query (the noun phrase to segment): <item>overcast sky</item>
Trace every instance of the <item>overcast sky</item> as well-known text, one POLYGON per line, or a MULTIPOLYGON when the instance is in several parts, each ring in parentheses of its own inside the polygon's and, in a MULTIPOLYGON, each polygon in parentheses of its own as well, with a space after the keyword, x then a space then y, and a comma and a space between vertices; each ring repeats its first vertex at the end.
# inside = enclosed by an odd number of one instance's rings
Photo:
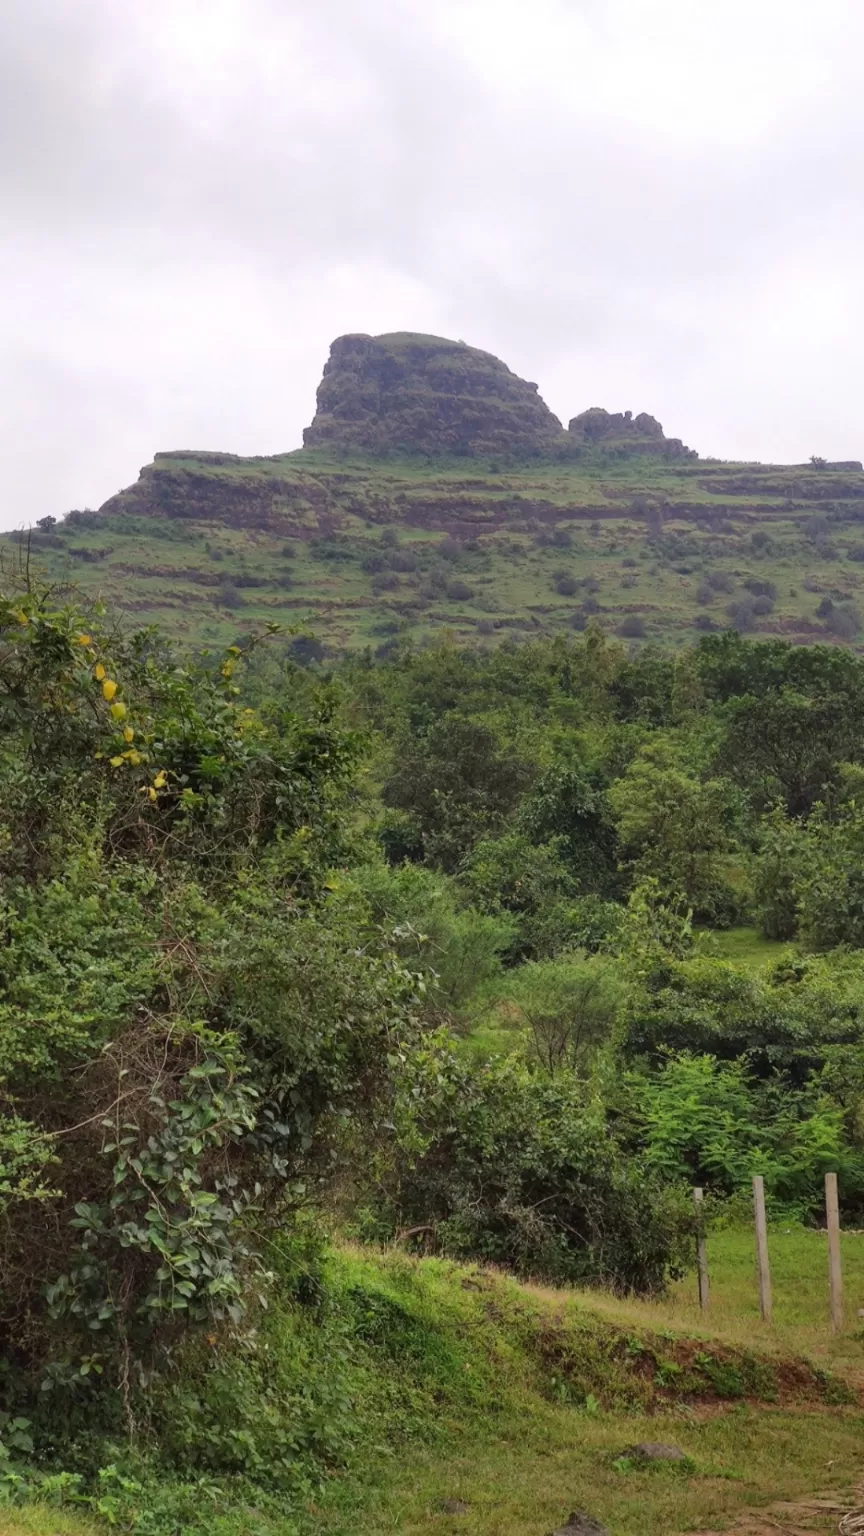
POLYGON ((299 446, 331 338, 345 331, 423 330, 460 338, 494 352, 531 380, 563 420, 590 405, 650 411, 704 455, 785 460, 864 456, 861 380, 864 331, 864 4, 856 0, 487 0, 36 0, 6 0, 0 9, 0 421, 3 460, 0 527, 103 502, 160 449, 194 447, 267 454, 299 446))

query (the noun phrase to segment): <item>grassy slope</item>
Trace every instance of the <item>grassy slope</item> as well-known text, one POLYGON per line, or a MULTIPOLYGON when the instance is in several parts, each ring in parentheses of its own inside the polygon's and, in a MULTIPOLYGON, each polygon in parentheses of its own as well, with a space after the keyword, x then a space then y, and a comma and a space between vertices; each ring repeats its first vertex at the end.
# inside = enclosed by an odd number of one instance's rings
POLYGON ((746 579, 771 580, 778 590, 774 612, 757 620, 757 631, 811 640, 828 633, 815 611, 822 597, 855 601, 864 581, 864 567, 847 556, 864 543, 864 476, 845 471, 763 468, 635 457, 506 468, 473 461, 445 464, 331 458, 308 450, 275 458, 247 460, 193 454, 158 457, 136 486, 109 501, 96 526, 37 535, 32 558, 52 576, 98 592, 142 622, 160 622, 177 634, 218 644, 270 619, 311 629, 332 647, 379 644, 401 630, 420 640, 444 628, 463 638, 487 641, 497 634, 565 631, 586 601, 599 605, 601 622, 613 630, 628 618, 643 620, 647 636, 678 644, 693 638, 698 613, 723 626, 729 601, 744 599, 746 579), (381 549, 382 528, 398 530, 400 559, 416 569, 363 570, 364 559, 394 552, 381 549), (707 573, 724 571, 733 589, 700 606, 696 594, 707 573), (830 537, 809 538, 805 527, 814 514, 828 518, 830 537), (560 573, 581 584, 576 594, 562 595, 554 587, 560 573), (650 508, 664 508, 662 536, 651 534, 650 508), (455 560, 441 557, 441 546, 448 536, 462 546, 455 560), (447 593, 453 581, 463 582, 470 596, 447 593))
MULTIPOLYGON (((778 1322, 771 1339, 752 1326, 754 1288, 750 1233, 728 1232, 711 1239, 712 1312, 705 1323, 692 1310, 692 1278, 662 1304, 643 1304, 517 1285, 504 1277, 436 1261, 358 1249, 335 1259, 330 1282, 353 1309, 353 1334, 346 1344, 344 1309, 332 1322, 361 1432, 347 1470, 334 1476, 288 1520, 238 1514, 218 1529, 226 1536, 295 1536, 298 1531, 377 1536, 396 1530, 421 1536, 544 1536, 575 1507, 589 1509, 619 1536, 665 1536, 731 1524, 738 1513, 785 1497, 852 1488, 860 1474, 861 1404, 785 1353, 804 1344, 823 1366, 831 1361, 853 1382, 864 1381, 864 1352, 853 1303, 864 1291, 864 1236, 845 1239, 852 1325, 840 1341, 830 1339, 825 1318, 822 1239, 798 1230, 772 1233, 778 1322), (640 1470, 620 1454, 628 1445, 645 1439, 675 1441, 691 1459, 685 1466, 640 1470), (469 1504, 466 1514, 447 1515, 441 1505, 454 1497, 469 1504)), ((47 1509, 0 1515, 0 1536, 81 1536, 94 1528, 47 1509)), ((307 1381, 314 1392, 332 1367, 321 1349, 307 1381)))

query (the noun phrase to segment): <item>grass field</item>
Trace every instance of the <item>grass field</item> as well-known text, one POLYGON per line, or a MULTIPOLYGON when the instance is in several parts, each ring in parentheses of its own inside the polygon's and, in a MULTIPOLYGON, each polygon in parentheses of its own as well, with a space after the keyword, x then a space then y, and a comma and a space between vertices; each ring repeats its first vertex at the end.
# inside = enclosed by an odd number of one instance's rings
MULTIPOLYGON (((378 1536, 397 1531, 413 1536, 545 1536, 578 1507, 607 1524, 613 1536, 663 1536, 734 1529, 739 1519, 765 1511, 764 1523, 747 1524, 748 1534, 836 1530, 839 1510, 812 1503, 816 1495, 847 1506, 864 1474, 864 1330, 855 1313, 864 1293, 864 1234, 844 1236, 849 1324, 838 1339, 828 1329, 825 1238, 804 1229, 777 1227, 769 1235, 775 1287, 775 1326, 770 1332, 758 1321, 752 1235, 744 1228, 714 1234, 709 1243, 712 1291, 710 1312, 699 1317, 692 1275, 677 1283, 663 1303, 624 1302, 603 1294, 559 1292, 436 1261, 350 1249, 343 1260, 351 1285, 379 1288, 413 1320, 426 1355, 395 1362, 382 1339, 381 1371, 392 1373, 392 1390, 404 1399, 406 1419, 417 1412, 418 1391, 433 1405, 426 1433, 371 1448, 368 1464, 334 1478, 328 1491, 291 1520, 213 1522, 227 1536, 315 1536, 378 1536), (687 1456, 685 1463, 644 1468, 625 1454, 629 1446, 645 1440, 675 1443, 687 1456), (716 1359, 726 1398, 696 1386, 685 1360, 716 1359), (758 1401, 733 1382, 739 1369, 767 1382, 758 1401), (803 1352, 818 1368, 809 1376, 791 1362, 803 1352), (819 1367, 852 1388, 820 1386, 819 1367), (773 1506, 791 1499, 802 1507, 784 1513, 773 1506), (460 1513, 446 1512, 451 1499, 464 1505, 460 1513)), ((30 1508, 0 1512, 0 1536, 92 1536, 102 1528, 61 1510, 30 1508)))
MULTIPOLYGON (((647 1416, 585 1407, 580 1412, 526 1400, 524 1415, 494 1436, 459 1449, 446 1462, 437 1454, 415 1456, 405 1476, 388 1485, 364 1529, 376 1534, 398 1530, 409 1535, 540 1536, 562 1523, 570 1508, 585 1509, 608 1525, 614 1536, 661 1536, 734 1527, 737 1519, 782 1501, 810 1501, 814 1495, 832 1493, 848 1501, 864 1476, 864 1419, 860 1407, 785 1408, 745 1403, 711 1407, 683 1404, 647 1416), (691 1460, 685 1470, 671 1466, 641 1470, 619 1453, 639 1440, 664 1441, 679 1445, 691 1460), (469 1510, 456 1518, 441 1513, 444 1500, 464 1500, 469 1510)), ((848 1325, 840 1337, 831 1334, 827 1308, 827 1262, 824 1236, 806 1229, 777 1227, 769 1233, 774 1286, 774 1327, 766 1329, 759 1316, 753 1237, 749 1229, 727 1230, 708 1240, 712 1288, 709 1313, 700 1316, 693 1274, 676 1284, 667 1300, 658 1303, 628 1302, 591 1292, 580 1295, 576 1302, 614 1323, 661 1335, 728 1342, 779 1359, 799 1352, 864 1388, 864 1325, 855 1313, 864 1300, 864 1235, 843 1235, 848 1325)), ((765 1536, 774 1531, 837 1530, 837 1510, 816 1510, 766 1514, 765 1536)), ((560 1295, 544 1290, 547 1303, 561 1305, 560 1295)))
POLYGON ((711 930, 709 939, 710 952, 728 960, 756 968, 775 963, 783 956, 787 949, 786 945, 763 937, 755 927, 739 926, 724 930, 711 930))

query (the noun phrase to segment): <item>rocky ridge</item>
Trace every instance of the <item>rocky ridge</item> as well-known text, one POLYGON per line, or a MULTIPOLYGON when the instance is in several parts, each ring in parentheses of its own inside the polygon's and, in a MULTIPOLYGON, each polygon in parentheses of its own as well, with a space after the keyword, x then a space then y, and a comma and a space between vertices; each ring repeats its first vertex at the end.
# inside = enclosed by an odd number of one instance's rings
POLYGON ((691 454, 678 439, 667 439, 659 422, 648 414, 612 413, 595 407, 571 419, 567 433, 538 393, 538 384, 523 380, 493 355, 459 341, 413 333, 377 335, 349 334, 334 340, 318 391, 316 417, 304 433, 304 446, 360 450, 369 454, 420 454, 435 457, 460 456, 567 456, 585 446, 616 446, 627 452, 649 452, 675 458, 691 454))

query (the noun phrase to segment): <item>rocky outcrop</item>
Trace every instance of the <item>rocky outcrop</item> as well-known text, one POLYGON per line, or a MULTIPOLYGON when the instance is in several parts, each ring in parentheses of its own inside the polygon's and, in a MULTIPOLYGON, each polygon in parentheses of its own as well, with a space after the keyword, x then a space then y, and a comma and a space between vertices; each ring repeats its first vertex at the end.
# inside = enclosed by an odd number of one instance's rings
POLYGON ((601 407, 592 407, 569 420, 568 431, 572 440, 580 444, 621 448, 630 453, 658 453, 670 458, 698 457, 694 451, 686 447, 681 440, 667 438, 660 423, 648 413, 640 413, 634 417, 631 411, 611 413, 601 407))
POLYGON ((516 456, 543 454, 566 441, 560 423, 539 396, 536 384, 521 379, 496 357, 458 341, 412 333, 396 333, 379 336, 345 335, 334 341, 318 392, 316 417, 304 433, 304 446, 351 449, 374 455, 393 454, 516 456))

